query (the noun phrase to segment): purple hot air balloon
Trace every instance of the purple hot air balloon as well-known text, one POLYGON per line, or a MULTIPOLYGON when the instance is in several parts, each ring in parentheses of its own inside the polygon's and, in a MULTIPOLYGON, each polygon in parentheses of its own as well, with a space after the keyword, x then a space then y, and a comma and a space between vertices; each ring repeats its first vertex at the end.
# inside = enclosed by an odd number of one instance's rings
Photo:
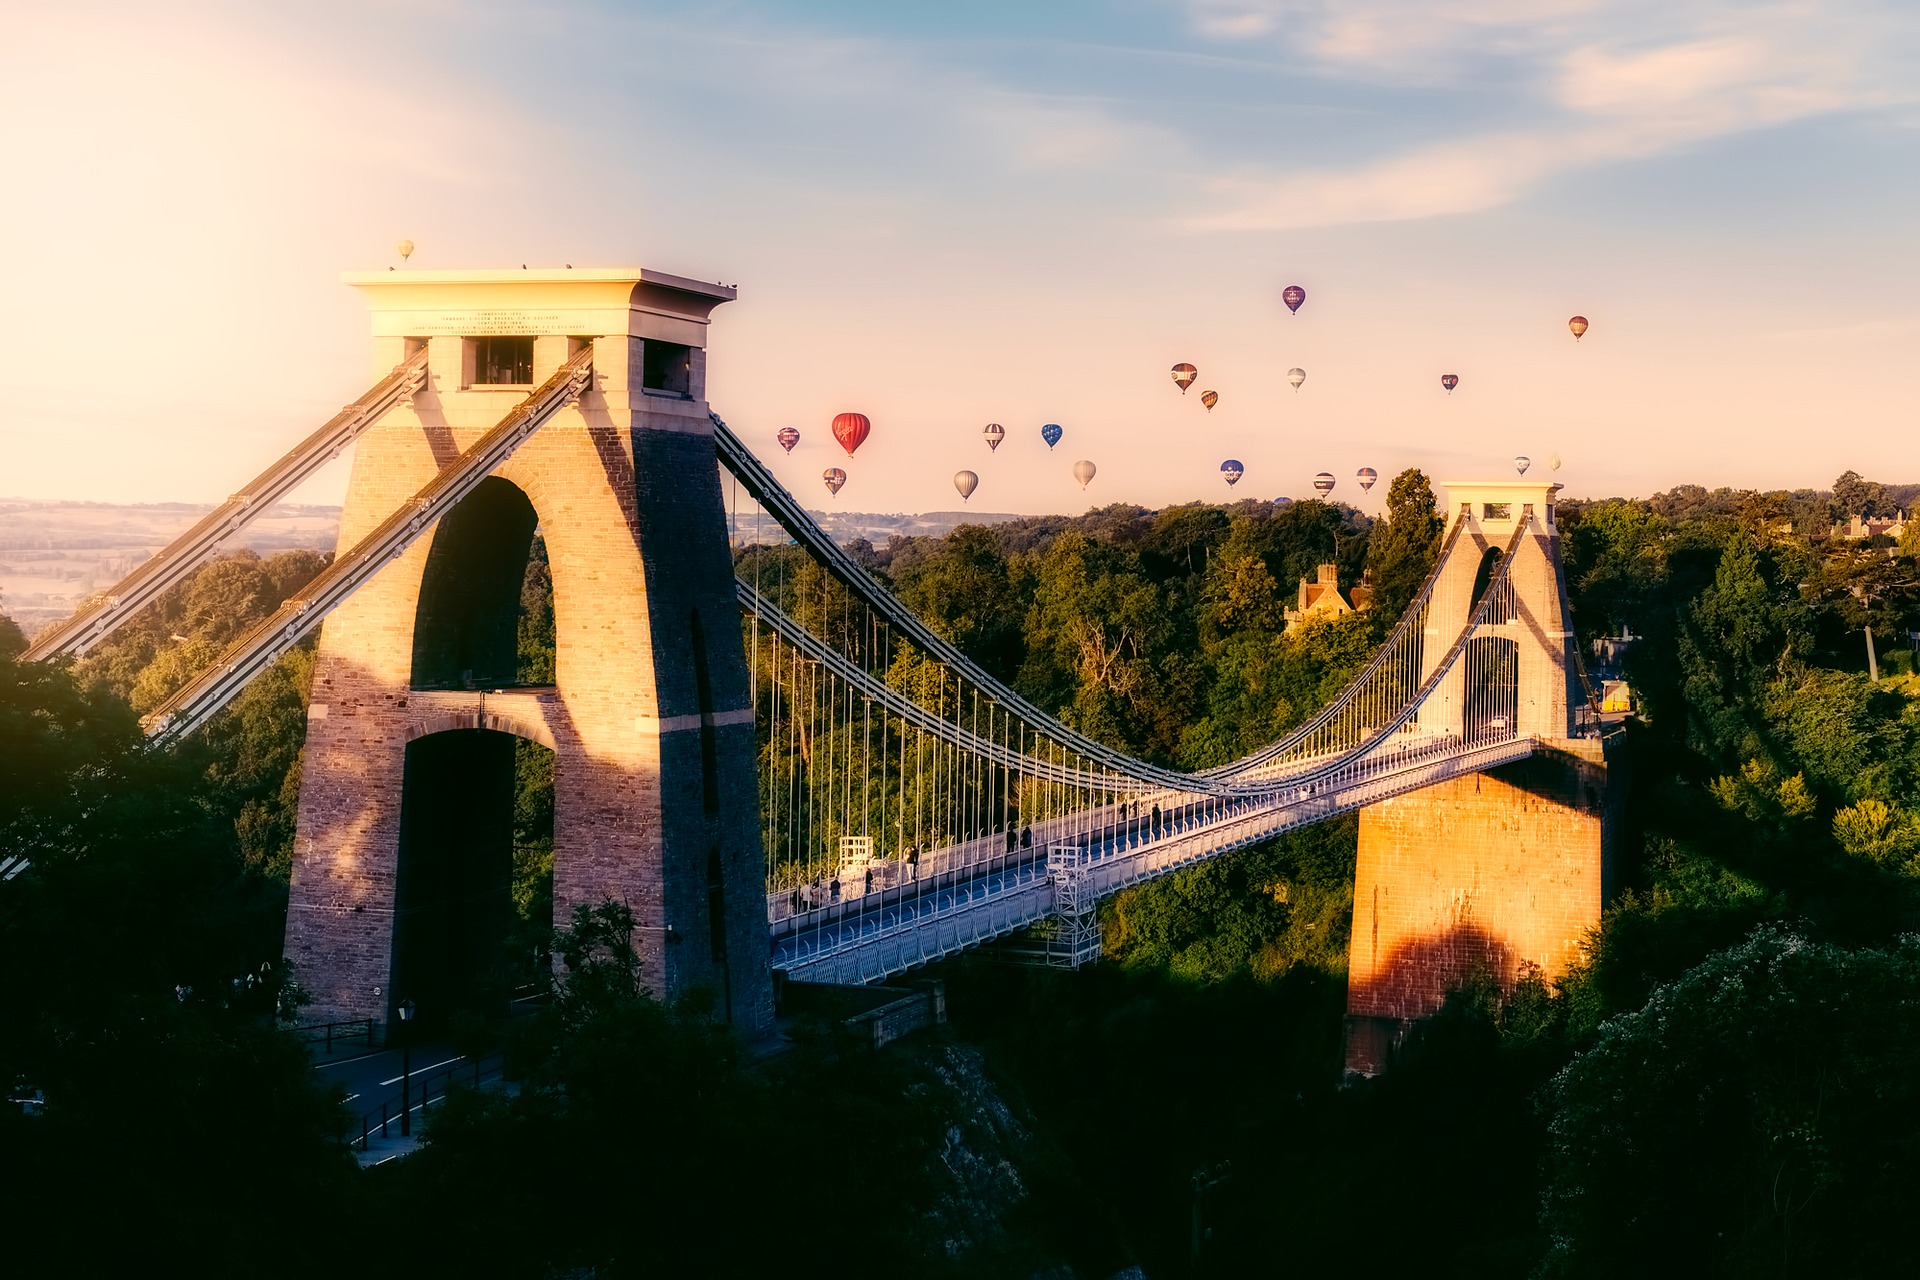
POLYGON ((1447 373, 1442 375, 1440 380, 1445 390, 1449 393, 1457 386, 1459 379, 1457 375, 1452 373, 1447 373))
POLYGON ((1282 300, 1292 313, 1297 313, 1306 298, 1306 291, 1299 285, 1287 285, 1282 292, 1282 300))
POLYGON ((790 425, 780 429, 776 438, 782 449, 790 454, 801 438, 799 431, 790 425))
POLYGON ((1233 459, 1227 459, 1220 464, 1220 470, 1225 481, 1231 487, 1237 484, 1244 472, 1243 464, 1239 460, 1233 459))

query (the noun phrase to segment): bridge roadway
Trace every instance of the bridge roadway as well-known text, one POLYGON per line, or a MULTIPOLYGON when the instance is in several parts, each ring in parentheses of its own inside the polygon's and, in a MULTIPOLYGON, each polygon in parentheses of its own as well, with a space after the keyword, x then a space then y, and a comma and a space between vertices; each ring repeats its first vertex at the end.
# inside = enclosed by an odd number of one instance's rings
POLYGON ((1399 740, 1344 763, 1277 781, 1273 789, 1233 800, 1191 799, 1163 809, 1157 834, 1150 816, 1136 816, 1156 798, 1141 796, 1132 816, 1118 821, 1112 805, 1035 824, 1032 847, 996 852, 1003 835, 940 851, 940 860, 918 879, 793 913, 790 889, 769 896, 772 967, 797 980, 849 984, 875 981, 947 957, 1064 914, 1048 850, 1062 845, 1085 852, 1066 856, 1080 882, 1069 891, 1082 907, 1141 881, 1406 792, 1531 756, 1541 745, 1531 738, 1515 737, 1469 744, 1444 735, 1399 740))

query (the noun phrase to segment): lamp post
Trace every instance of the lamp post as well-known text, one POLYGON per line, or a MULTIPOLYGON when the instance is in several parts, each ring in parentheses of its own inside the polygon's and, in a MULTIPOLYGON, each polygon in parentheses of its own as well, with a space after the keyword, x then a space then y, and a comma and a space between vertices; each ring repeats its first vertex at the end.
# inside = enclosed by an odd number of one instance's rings
POLYGON ((402 1138, 411 1137, 410 1038, 410 1026, 415 1010, 414 1003, 409 999, 400 1003, 397 1010, 402 1027, 403 1079, 401 1133, 402 1138))

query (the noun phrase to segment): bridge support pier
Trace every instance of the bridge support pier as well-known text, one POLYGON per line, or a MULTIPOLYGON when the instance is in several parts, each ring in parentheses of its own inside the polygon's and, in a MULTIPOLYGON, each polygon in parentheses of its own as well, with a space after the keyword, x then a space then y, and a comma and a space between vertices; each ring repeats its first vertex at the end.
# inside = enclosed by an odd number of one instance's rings
POLYGON ((1346 1071, 1371 1076, 1384 1070, 1413 1025, 1439 1012, 1449 992, 1484 976, 1507 992, 1529 970, 1556 980, 1579 958, 1586 931, 1597 925, 1611 886, 1614 843, 1623 828, 1626 774, 1623 736, 1616 731, 1602 738, 1557 740, 1527 759, 1377 803, 1361 810, 1345 1035, 1346 1071))
POLYGON ((372 301, 376 367, 386 368, 424 344, 428 377, 411 405, 396 407, 359 438, 341 526, 344 553, 489 432, 536 386, 590 345, 593 379, 577 402, 545 420, 469 495, 326 619, 317 646, 303 765, 285 948, 320 1020, 389 1019, 400 1000, 415 1000, 423 1023, 450 1016, 461 1001, 504 1012, 505 996, 457 978, 502 961, 515 784, 513 735, 551 750, 553 924, 565 928, 574 909, 614 902, 631 910, 643 981, 662 999, 696 998, 748 1035, 765 1030, 772 1017, 754 722, 710 412, 704 397, 707 317, 733 289, 639 269, 568 270, 377 273, 353 278, 372 301), (553 618, 553 672, 523 685, 519 639, 531 541, 537 528, 548 552, 553 618))

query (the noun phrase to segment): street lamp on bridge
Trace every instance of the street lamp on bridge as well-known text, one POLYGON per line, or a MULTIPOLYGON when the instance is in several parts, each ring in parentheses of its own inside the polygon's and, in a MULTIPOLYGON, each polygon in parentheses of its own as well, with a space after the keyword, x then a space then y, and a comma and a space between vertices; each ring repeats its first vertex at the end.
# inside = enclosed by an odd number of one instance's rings
POLYGON ((397 1011, 402 1026, 401 1035, 403 1059, 401 1137, 411 1137, 410 1040, 410 1025, 415 1012, 415 1003, 408 999, 399 1004, 397 1011))

